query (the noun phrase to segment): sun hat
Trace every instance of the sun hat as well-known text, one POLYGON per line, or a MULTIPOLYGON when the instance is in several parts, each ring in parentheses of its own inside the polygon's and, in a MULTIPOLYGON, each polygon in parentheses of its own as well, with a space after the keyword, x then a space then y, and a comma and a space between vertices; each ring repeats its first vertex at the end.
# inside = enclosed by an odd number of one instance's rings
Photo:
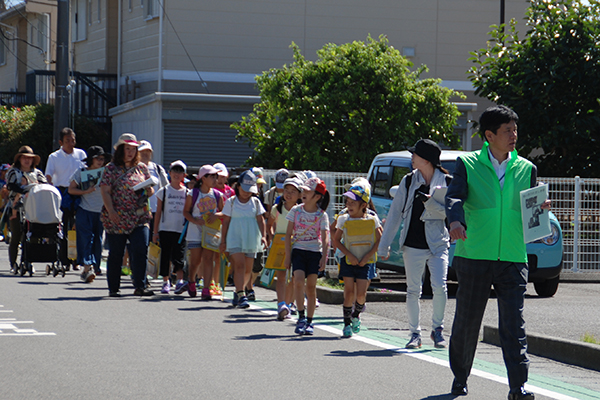
POLYGON ((437 168, 441 167, 440 158, 441 153, 441 149, 438 144, 433 141, 429 139, 420 139, 413 147, 409 147, 408 151, 415 154, 424 159, 430 162, 433 166, 437 168))
POLYGON ((196 180, 200 180, 203 176, 211 174, 217 174, 218 170, 211 165, 206 164, 208 165, 203 165, 196 176, 196 180))
POLYGON ((41 159, 39 155, 35 154, 31 147, 26 145, 20 147, 18 152, 15 156, 14 158, 14 162, 17 162, 18 159, 23 156, 28 157, 33 157, 34 159, 33 166, 34 164, 34 166, 39 164, 41 159))
POLYGON ((182 161, 180 160, 176 160, 170 164, 170 170, 174 169, 173 168, 173 167, 178 166, 182 168, 183 170, 183 172, 187 172, 187 168, 186 164, 182 161))
POLYGON ((257 184, 266 184, 266 181, 264 180, 264 176, 262 168, 258 167, 253 167, 251 170, 251 172, 255 175, 257 184))
POLYGON ((137 140, 136 136, 134 134, 130 133, 123 133, 119 138, 115 145, 113 146, 115 150, 117 149, 119 145, 127 144, 138 147, 140 144, 137 140))
POLYGON ((105 164, 106 164, 111 161, 112 157, 113 156, 109 153, 105 153, 103 147, 99 146, 90 146, 86 152, 87 156, 86 158, 81 161, 85 162, 92 161, 94 157, 104 156, 105 160, 105 164))
POLYGON ((141 140, 140 143, 138 150, 139 151, 149 150, 153 152, 152 144, 148 141, 146 140, 141 140))
POLYGON ((292 185, 293 186, 300 191, 302 190, 301 187, 303 184, 302 180, 300 178, 296 177, 292 177, 286 179, 283 184, 282 187, 284 187, 288 185, 292 185))
POLYGON ((222 163, 217 163, 213 165, 214 168, 218 170, 218 175, 221 176, 229 176, 228 170, 226 166, 222 163))
POLYGON ((313 177, 308 179, 299 187, 303 190, 314 191, 319 194, 324 195, 326 192, 326 186, 324 182, 320 179, 317 177, 313 177))
POLYGON ((281 168, 276 172, 275 177, 275 184, 278 190, 279 189, 283 189, 285 180, 289 177, 289 172, 286 168, 281 168))
POLYGON ((360 185, 354 185, 346 192, 343 195, 356 201, 361 200, 366 203, 368 203, 370 199, 370 190, 360 185))
POLYGON ((257 178, 254 173, 250 170, 246 170, 240 174, 238 179, 238 183, 244 191, 256 194, 258 193, 257 182, 257 178))

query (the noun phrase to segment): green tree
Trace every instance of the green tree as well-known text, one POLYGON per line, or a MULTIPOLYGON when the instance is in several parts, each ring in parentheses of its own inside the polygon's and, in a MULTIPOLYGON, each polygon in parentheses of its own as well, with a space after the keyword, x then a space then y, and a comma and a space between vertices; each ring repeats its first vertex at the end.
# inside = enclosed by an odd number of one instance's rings
MULTIPOLYGON (((8 163, 12 164, 14 157, 21 145, 29 145, 41 158, 41 164, 38 168, 44 169, 49 154, 56 150, 52 148, 52 140, 54 109, 53 105, 40 104, 33 106, 25 106, 21 108, 6 106, 0 106, 0 163, 8 163)), ((101 145, 106 149, 110 139, 108 133, 91 119, 76 115, 74 119, 74 130, 77 135, 77 147, 87 150, 92 145, 101 145)))
POLYGON ((600 52, 600 5, 597 0, 581 1, 564 1, 532 0, 526 16, 527 33, 523 40, 519 38, 515 20, 511 21, 505 34, 502 27, 493 26, 487 48, 473 52, 472 60, 477 65, 470 70, 470 78, 476 88, 475 93, 512 108, 519 114, 519 151, 538 164, 540 176, 579 176, 587 177, 600 175, 600 52))
POLYGON ((366 42, 356 42, 340 45, 328 44, 317 52, 318 58, 316 62, 307 61, 293 42, 294 61, 291 65, 269 70, 256 78, 262 101, 254 105, 254 112, 233 125, 240 137, 248 139, 255 148, 255 153, 248 163, 273 168, 307 169, 341 171, 366 171, 376 153, 404 149, 421 138, 428 138, 450 146, 458 146, 459 140, 453 133, 453 128, 460 113, 449 98, 462 96, 462 94, 440 86, 437 79, 418 79, 426 67, 422 66, 411 73, 412 63, 406 59, 382 37, 377 41, 369 37, 366 42))

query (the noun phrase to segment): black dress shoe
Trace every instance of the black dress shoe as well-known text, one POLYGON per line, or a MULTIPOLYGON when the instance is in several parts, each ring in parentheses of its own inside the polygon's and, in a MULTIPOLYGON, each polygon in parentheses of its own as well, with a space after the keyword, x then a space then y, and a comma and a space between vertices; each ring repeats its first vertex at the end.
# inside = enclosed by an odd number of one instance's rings
POLYGON ((109 297, 121 297, 121 296, 119 292, 110 292, 109 295, 109 297))
POLYGON ((535 398, 534 394, 525 390, 522 386, 521 388, 514 392, 513 391, 509 392, 508 399, 509 400, 534 400, 535 398))
POLYGON ((138 288, 137 290, 136 288, 133 294, 135 295, 133 296, 153 296, 154 294, 154 292, 150 290, 146 289, 142 289, 138 288))
POLYGON ((468 391, 466 383, 460 383, 455 380, 454 380, 452 384, 451 394, 454 395, 459 396, 463 396, 468 394, 468 391))

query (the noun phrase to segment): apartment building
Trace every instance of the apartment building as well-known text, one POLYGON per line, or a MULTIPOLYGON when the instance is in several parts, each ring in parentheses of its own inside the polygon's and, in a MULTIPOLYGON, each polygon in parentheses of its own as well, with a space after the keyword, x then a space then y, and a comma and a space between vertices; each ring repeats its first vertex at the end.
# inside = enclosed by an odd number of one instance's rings
MULTIPOLYGON (((386 35, 390 43, 417 66, 425 64, 430 70, 422 76, 442 78, 442 85, 461 91, 467 95, 460 106, 465 115, 459 122, 458 133, 463 136, 463 148, 478 147, 476 142, 471 143, 466 119, 475 118, 490 103, 475 96, 467 75, 469 52, 485 46, 490 25, 500 23, 501 0, 372 0, 368 2, 356 0, 224 0, 216 1, 194 0, 71 0, 72 69, 79 72, 112 74, 116 76, 115 107, 110 110, 115 138, 122 132, 131 131, 155 144, 155 161, 167 163, 178 157, 193 165, 222 161, 237 166, 252 152, 247 143, 235 142, 235 132, 228 127, 250 111, 259 98, 254 85, 256 76, 269 69, 293 62, 290 44, 296 42, 307 59, 316 60, 316 52, 327 43, 342 43, 386 35)), ((506 22, 512 18, 522 21, 529 2, 524 0, 504 0, 506 22)))

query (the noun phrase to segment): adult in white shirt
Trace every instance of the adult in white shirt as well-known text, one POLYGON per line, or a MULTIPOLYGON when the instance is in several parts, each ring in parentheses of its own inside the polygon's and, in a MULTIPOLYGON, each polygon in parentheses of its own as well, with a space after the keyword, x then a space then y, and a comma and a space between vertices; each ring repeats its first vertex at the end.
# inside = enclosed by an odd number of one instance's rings
POLYGON ((150 206, 153 216, 156 212, 157 206, 157 199, 156 194, 159 189, 167 186, 169 182, 167 174, 164 168, 160 165, 152 161, 153 153, 152 144, 145 140, 141 140, 138 150, 140 154, 141 160, 148 167, 150 174, 159 185, 155 189, 155 194, 149 198, 150 206))
MULTIPOLYGON (((45 173, 48 182, 58 188, 63 196, 63 201, 60 208, 63 212, 62 222, 64 231, 69 231, 75 224, 75 218, 76 206, 73 201, 69 205, 64 201, 68 194, 67 192, 70 185, 70 181, 75 172, 86 167, 86 164, 82 161, 88 157, 85 151, 75 147, 76 143, 76 137, 75 132, 71 129, 66 127, 61 130, 59 143, 62 147, 49 155, 45 173)), ((67 256, 67 251, 66 234, 60 249, 60 259, 63 264, 68 267, 71 263, 67 256)), ((79 269, 76 263, 72 263, 74 271, 79 269)))
POLYGON ((62 148, 50 154, 47 162, 45 174, 48 182, 58 188, 63 188, 66 190, 70 184, 70 179, 76 171, 85 167, 83 161, 87 156, 85 151, 75 147, 76 143, 76 136, 74 131, 69 128, 65 128, 61 131, 59 143, 62 148))

